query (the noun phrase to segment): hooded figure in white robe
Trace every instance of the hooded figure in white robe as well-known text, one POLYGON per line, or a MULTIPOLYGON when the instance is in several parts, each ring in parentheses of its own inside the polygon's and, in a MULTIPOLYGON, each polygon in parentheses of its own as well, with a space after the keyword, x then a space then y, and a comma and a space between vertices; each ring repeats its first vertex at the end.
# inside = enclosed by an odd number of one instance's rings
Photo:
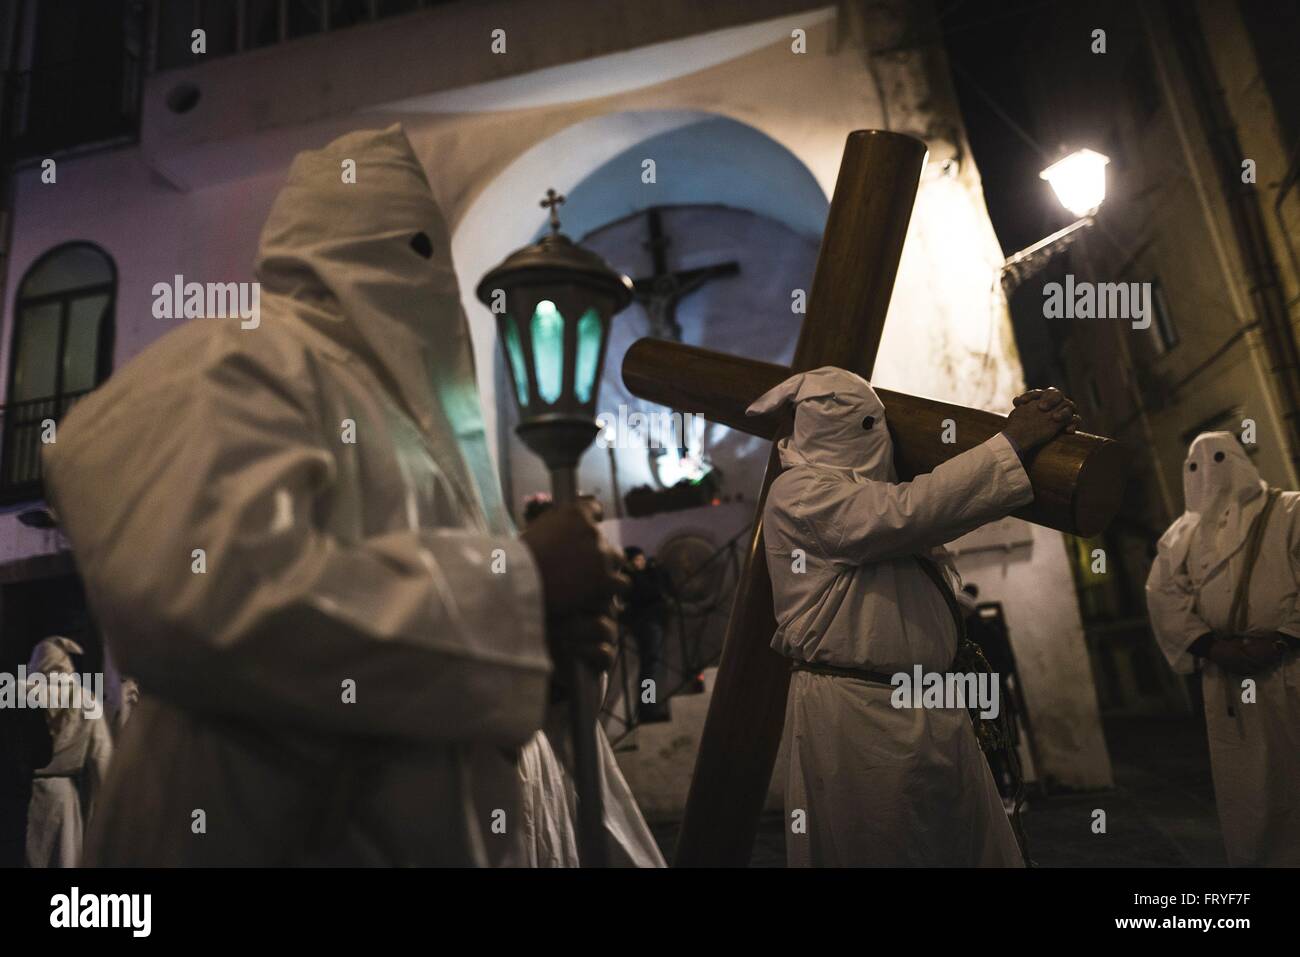
POLYGON ((749 414, 768 413, 789 402, 795 406, 793 434, 777 444, 784 471, 771 486, 764 510, 764 532, 778 625, 772 648, 795 661, 785 714, 789 761, 786 784, 787 854, 789 866, 1020 866, 1023 860, 996 786, 965 708, 895 708, 890 676, 922 666, 925 672, 949 673, 959 644, 953 607, 940 588, 951 588, 957 576, 941 545, 1032 501, 1031 483, 1012 444, 1002 433, 908 483, 898 483, 884 408, 868 381, 844 370, 826 367, 794 376, 756 400, 749 414), (918 558, 932 563, 929 574, 918 558))
POLYGON ((45 710, 54 753, 50 762, 34 774, 27 826, 26 861, 27 867, 75 867, 80 865, 86 824, 93 812, 112 757, 113 745, 106 715, 90 689, 83 686, 70 655, 85 653, 79 644, 65 637, 53 636, 38 643, 28 662, 28 675, 41 674, 58 677, 79 687, 80 700, 47 702, 45 710))
MULTIPOLYGON (((396 127, 353 133, 296 158, 263 230, 256 271, 261 284, 259 321, 207 319, 190 322, 160 339, 74 408, 45 452, 45 481, 116 659, 146 689, 122 735, 121 752, 89 840, 88 861, 105 864, 236 864, 532 865, 574 863, 562 769, 544 734, 550 675, 541 580, 528 547, 515 536, 486 447, 468 328, 451 259, 449 230, 404 134, 396 127), (343 181, 346 162, 355 162, 355 182, 343 181)), ((626 787, 607 802, 632 801, 626 787)))
POLYGON ((1199 435, 1190 446, 1183 470, 1185 511, 1163 535, 1145 588, 1152 626, 1161 649, 1176 672, 1187 675, 1200 668, 1216 803, 1230 865, 1300 866, 1300 640, 1300 494, 1269 489, 1232 433, 1215 432, 1199 435), (1233 641, 1247 635, 1276 643, 1280 656, 1276 663, 1245 676, 1229 673, 1213 661, 1193 654, 1192 648, 1216 636, 1233 641))

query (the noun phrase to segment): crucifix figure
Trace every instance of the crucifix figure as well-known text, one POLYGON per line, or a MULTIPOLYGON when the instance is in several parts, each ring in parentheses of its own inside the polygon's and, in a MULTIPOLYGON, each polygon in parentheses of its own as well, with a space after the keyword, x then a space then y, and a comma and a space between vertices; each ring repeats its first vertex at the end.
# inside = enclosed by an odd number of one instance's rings
MULTIPOLYGON (((870 380, 926 152, 925 144, 911 137, 883 131, 855 131, 848 138, 822 242, 805 320, 790 368, 663 341, 643 338, 627 352, 623 366, 624 383, 633 394, 654 402, 701 413, 706 418, 771 440, 790 427, 780 416, 747 417, 744 410, 759 396, 794 373, 824 366, 841 367, 870 380)), ((686 866, 746 866, 781 738, 790 664, 768 646, 776 626, 764 547, 762 515, 769 485, 781 470, 774 446, 760 494, 745 569, 738 585, 690 791, 674 864, 686 866)), ((1027 465, 1035 502, 1015 514, 1029 521, 1086 536, 1100 532, 1118 510, 1123 490, 1123 453, 1116 443, 1092 434, 1063 434, 1041 449, 1027 465)), ((900 482, 909 480, 988 439, 1003 427, 1004 416, 877 389, 886 409, 900 482)))
MULTIPOLYGON (((711 279, 734 275, 739 272, 739 262, 733 261, 691 269, 673 270, 668 267, 666 251, 672 241, 664 234, 660 207, 652 207, 646 210, 649 239, 644 245, 651 252, 653 271, 651 275, 633 281, 633 298, 643 306, 649 319, 651 336, 676 342, 682 340, 682 329, 677 319, 677 307, 681 300, 711 279)), ((682 445, 676 450, 680 460, 689 457, 689 440, 684 426, 681 435, 682 445)), ((651 456, 664 453, 664 449, 651 449, 651 456)))
POLYGON ((651 207, 646 211, 649 236, 645 246, 651 252, 653 268, 652 275, 633 280, 634 299, 644 307, 649 317, 651 336, 681 342, 682 331, 676 317, 677 306, 681 300, 711 279, 737 274, 740 265, 735 261, 685 270, 668 269, 666 251, 671 241, 663 232, 660 207, 651 207))

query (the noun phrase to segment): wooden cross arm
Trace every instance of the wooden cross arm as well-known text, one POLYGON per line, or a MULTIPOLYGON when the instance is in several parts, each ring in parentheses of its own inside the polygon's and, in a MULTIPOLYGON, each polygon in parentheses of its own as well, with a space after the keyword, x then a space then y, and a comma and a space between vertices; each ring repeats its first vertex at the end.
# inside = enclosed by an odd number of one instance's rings
MULTIPOLYGON (((626 353, 621 373, 628 389, 637 397, 689 413, 771 440, 785 424, 781 415, 749 417, 744 412, 755 399, 793 373, 788 367, 647 337, 636 342, 626 353)), ((1125 481, 1125 459, 1120 445, 1112 440, 1087 433, 1062 434, 1033 455, 1028 470, 1036 501, 1014 514, 1030 522, 1087 537, 1103 531, 1120 507, 1125 481)), ((906 481, 987 440, 1003 428, 1005 416, 881 389, 876 390, 884 406, 894 446, 895 464, 900 480, 906 481), (955 422, 955 442, 942 442, 945 419, 955 422)))

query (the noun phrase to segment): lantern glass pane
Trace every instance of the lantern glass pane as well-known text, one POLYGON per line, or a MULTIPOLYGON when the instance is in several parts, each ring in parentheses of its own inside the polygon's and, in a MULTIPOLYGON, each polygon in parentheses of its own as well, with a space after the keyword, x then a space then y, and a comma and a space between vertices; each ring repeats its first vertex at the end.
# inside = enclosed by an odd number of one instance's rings
POLYGON ((577 322, 577 350, 575 362, 575 390, 578 401, 585 404, 591 400, 597 370, 596 366, 599 358, 602 335, 601 323, 595 307, 588 309, 577 322))
POLYGON ((563 384, 564 360, 564 319, 552 301, 544 299, 538 303, 532 318, 532 340, 538 391, 541 398, 549 404, 555 403, 560 397, 563 384))
POLYGON ((523 352, 516 324, 513 316, 507 316, 504 323, 505 329, 504 339, 506 348, 506 352, 514 383, 520 408, 528 406, 528 381, 523 352))

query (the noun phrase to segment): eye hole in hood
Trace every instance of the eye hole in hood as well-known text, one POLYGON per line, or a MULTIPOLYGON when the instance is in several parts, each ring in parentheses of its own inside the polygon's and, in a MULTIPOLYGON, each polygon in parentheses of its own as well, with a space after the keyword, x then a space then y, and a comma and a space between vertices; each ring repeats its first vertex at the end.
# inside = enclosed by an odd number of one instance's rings
POLYGON ((428 259, 432 258, 433 250, 432 243, 427 234, 423 232, 417 232, 411 239, 409 244, 412 249, 423 258, 428 259))

